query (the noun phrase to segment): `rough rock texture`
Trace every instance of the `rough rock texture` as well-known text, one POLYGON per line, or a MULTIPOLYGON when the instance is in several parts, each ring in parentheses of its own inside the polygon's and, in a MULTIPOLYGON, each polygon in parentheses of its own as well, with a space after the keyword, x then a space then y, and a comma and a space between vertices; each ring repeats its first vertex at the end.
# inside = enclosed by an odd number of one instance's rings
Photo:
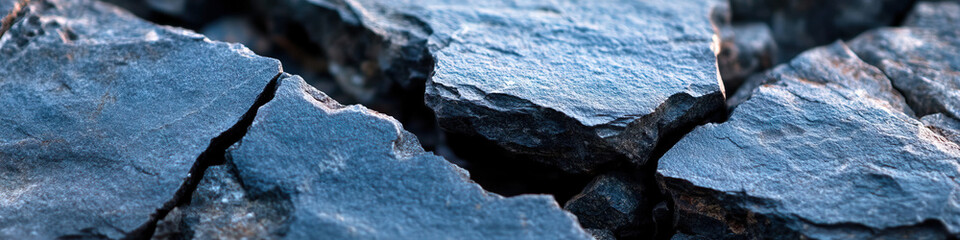
POLYGON ((301 239, 322 236, 338 239, 589 239, 589 235, 581 229, 572 215, 561 210, 551 197, 543 195, 529 195, 507 198, 486 192, 468 179, 466 172, 443 159, 421 149, 415 137, 401 128, 400 124, 391 118, 357 105, 343 106, 306 84, 298 77, 288 76, 282 79, 274 99, 262 107, 245 137, 228 154, 231 171, 213 173, 204 178, 235 178, 239 184, 232 184, 230 180, 212 180, 202 185, 193 203, 184 209, 205 209, 185 215, 183 224, 193 225, 195 233, 215 233, 195 236, 228 236, 246 229, 254 233, 249 236, 266 235, 270 238, 301 239), (274 207, 273 211, 262 211, 264 205, 274 207))
POLYGON ((8 106, 0 114, 0 238, 21 239, 51 239, 59 237, 101 237, 118 238, 146 223, 157 209, 173 198, 194 162, 217 142, 212 140, 234 125, 253 104, 270 79, 281 70, 276 60, 258 57, 242 46, 212 42, 199 35, 180 29, 154 26, 111 6, 88 0, 57 1, 49 0, 32 4, 29 12, 0 39, 0 106, 8 106))
POLYGON ((768 26, 764 23, 748 23, 724 26, 720 28, 722 41, 721 50, 717 58, 720 72, 728 96, 732 94, 742 83, 747 77, 755 73, 772 67, 777 60, 777 48, 775 40, 768 26))
POLYGON ((950 117, 943 114, 938 113, 924 116, 921 120, 927 127, 943 136, 948 140, 958 144, 960 144, 960 120, 955 119, 950 117))
POLYGON ((928 27, 949 30, 956 30, 960 29, 960 1, 943 1, 941 2, 920 2, 916 4, 911 12, 906 19, 903 25, 906 26, 913 26, 928 27))
POLYGON ((524 3, 505 1, 387 1, 365 0, 346 3, 335 1, 295 1, 286 3, 294 16, 306 16, 305 22, 320 26, 307 29, 326 29, 331 31, 313 31, 325 46, 343 46, 332 49, 365 49, 363 59, 380 59, 367 65, 403 86, 415 86, 433 71, 433 77, 426 85, 427 104, 434 110, 442 126, 450 131, 483 137, 517 153, 530 156, 573 172, 584 171, 626 154, 642 164, 661 136, 683 125, 699 122, 709 113, 722 108, 723 95, 717 72, 715 53, 717 42, 711 20, 716 1, 638 1, 524 3), (336 39, 374 39, 366 48, 336 43, 336 39), (339 34, 360 29, 356 35, 339 34))
POLYGON ((919 116, 937 113, 943 113, 955 118, 960 117, 960 27, 955 26, 954 30, 941 29, 937 26, 928 27, 890 28, 879 29, 863 34, 850 42, 850 48, 866 61, 878 67, 891 79, 893 84, 906 98, 907 102, 919 116))
POLYGON ((801 52, 816 46, 830 43, 839 39, 848 39, 856 36, 862 32, 873 28, 895 24, 897 20, 908 12, 915 0, 730 0, 730 7, 734 21, 764 21, 769 24, 781 50, 781 61, 788 61, 801 52))
POLYGON ((774 83, 784 79, 800 81, 809 81, 821 83, 833 83, 829 86, 849 89, 854 89, 874 94, 872 98, 880 101, 891 108, 904 113, 910 116, 914 115, 910 107, 904 103, 904 97, 892 86, 890 81, 882 71, 858 58, 843 42, 838 41, 830 45, 818 48, 804 53, 788 63, 780 65, 774 69, 763 74, 753 77, 728 101, 735 106, 750 98, 756 88, 762 85, 774 83))
POLYGON ((841 43, 806 52, 788 65, 777 68, 771 75, 775 80, 757 88, 750 99, 739 105, 726 123, 699 126, 667 152, 660 161, 658 172, 663 187, 672 195, 680 233, 696 235, 710 238, 761 238, 772 236, 788 239, 899 239, 905 236, 915 239, 941 239, 960 235, 960 148, 903 111, 903 100, 892 91, 885 77, 856 59, 841 43))
POLYGON ((609 173, 597 177, 579 194, 571 199, 565 204, 564 208, 577 216, 580 223, 584 228, 603 229, 609 230, 615 233, 626 228, 638 228, 641 223, 649 223, 651 219, 646 211, 654 207, 642 194, 644 190, 640 182, 625 174, 617 173, 609 173))

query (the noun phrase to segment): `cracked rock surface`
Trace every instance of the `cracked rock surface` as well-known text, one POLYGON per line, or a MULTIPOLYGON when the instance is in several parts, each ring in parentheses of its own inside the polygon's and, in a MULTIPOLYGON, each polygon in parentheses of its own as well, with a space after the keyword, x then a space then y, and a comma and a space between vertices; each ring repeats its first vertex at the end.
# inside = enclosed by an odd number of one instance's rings
POLYGON ((711 239, 724 238, 759 238, 773 236, 791 239, 898 239, 904 236, 921 239, 943 239, 960 235, 960 169, 960 147, 924 125, 905 110, 903 98, 890 89, 889 80, 876 69, 862 63, 842 42, 806 52, 787 65, 777 68, 767 75, 772 79, 757 88, 750 98, 736 108, 726 123, 702 125, 690 133, 663 156, 657 169, 662 185, 674 200, 679 233, 711 239))
POLYGON ((415 136, 404 130, 396 120, 358 105, 343 106, 294 76, 285 76, 280 82, 275 98, 260 109, 246 136, 227 153, 231 170, 215 169, 206 176, 191 204, 181 209, 185 214, 168 218, 175 225, 187 226, 196 237, 211 236, 221 237, 246 231, 252 237, 300 239, 321 236, 337 239, 444 239, 448 238, 481 239, 590 239, 589 235, 581 229, 572 215, 561 210, 552 197, 541 195, 528 195, 506 198, 487 192, 469 180, 466 172, 440 157, 422 150, 415 136))
POLYGON ((155 210, 172 198, 191 167, 212 140, 236 123, 254 102, 269 80, 280 71, 280 63, 271 59, 259 57, 240 45, 212 42, 199 35, 184 30, 153 25, 108 5, 86 0, 66 1, 50 0, 31 4, 29 10, 0 40, 0 105, 8 107, 0 113, 0 238, 26 239, 51 239, 61 237, 97 237, 120 238, 148 221, 155 210))
MULTIPOLYGON (((382 38, 389 50, 381 59, 393 59, 380 68, 399 65, 415 70, 399 80, 423 79, 422 74, 432 71, 433 75, 426 84, 426 103, 434 110, 442 127, 452 132, 483 137, 513 152, 574 172, 588 171, 619 156, 627 155, 636 163, 643 164, 661 136, 679 126, 700 122, 707 114, 722 108, 723 94, 717 71, 715 52, 718 44, 711 19, 720 3, 715 1, 629 1, 583 2, 569 1, 545 2, 481 1, 387 1, 365 0, 348 2, 330 1, 310 1, 306 11, 319 8, 338 15, 345 24, 362 27, 382 38)), ((305 1, 292 1, 301 5, 305 1)))
MULTIPOLYGON (((883 28, 871 31, 860 36, 850 42, 850 47, 865 61, 878 67, 890 78, 893 84, 906 98, 908 104, 920 116, 936 113, 942 113, 955 118, 960 117, 960 25, 917 25, 898 28, 883 28)), ((923 21, 916 24, 925 24, 931 22, 923 21)))

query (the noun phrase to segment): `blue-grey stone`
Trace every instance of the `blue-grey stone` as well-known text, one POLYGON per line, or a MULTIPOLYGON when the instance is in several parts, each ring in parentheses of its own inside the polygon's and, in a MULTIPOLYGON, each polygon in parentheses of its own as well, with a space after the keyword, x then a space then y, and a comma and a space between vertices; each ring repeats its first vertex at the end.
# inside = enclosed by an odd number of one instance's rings
POLYGON ((648 223, 652 221, 646 211, 653 209, 653 203, 643 195, 645 192, 642 184, 632 176, 616 172, 600 175, 588 184, 581 193, 568 200, 563 208, 577 215, 580 224, 585 228, 607 230, 614 233, 630 228, 639 228, 642 223, 648 223))
POLYGON ((688 134, 663 156, 659 163, 658 174, 662 186, 673 198, 679 233, 709 238, 765 238, 773 236, 786 239, 900 239, 906 236, 913 239, 942 239, 960 236, 960 157, 960 148, 907 113, 902 99, 890 88, 889 79, 859 60, 841 42, 806 52, 789 64, 777 68, 767 75, 773 79, 755 89, 752 96, 735 109, 727 122, 702 125, 688 134))
POLYGON ((960 28, 948 29, 944 28, 915 26, 917 27, 883 28, 866 33, 849 42, 850 48, 865 61, 878 67, 890 78, 894 86, 902 93, 913 110, 920 116, 936 113, 942 113, 955 118, 960 117, 960 28))
POLYGON ((948 30, 960 30, 960 1, 948 1, 929 2, 925 1, 918 2, 904 21, 903 26, 933 28, 948 30))
POLYGON ((152 25, 114 7, 91 0, 33 1, 28 12, 0 40, 0 105, 5 107, 0 113, 0 238, 19 239, 52 239, 60 237, 99 237, 120 238, 150 220, 151 214, 172 198, 194 162, 208 147, 211 141, 236 123, 253 104, 270 79, 281 70, 278 61, 257 56, 242 46, 209 41, 202 36, 182 29, 152 25))
POLYGON ((552 197, 545 195, 525 195, 507 198, 488 192, 469 180, 467 172, 439 157, 422 150, 415 136, 404 130, 395 119, 358 105, 344 106, 308 85, 298 77, 288 75, 281 79, 275 98, 260 109, 246 136, 228 152, 229 164, 233 169, 228 171, 214 171, 205 177, 191 205, 184 208, 187 219, 196 219, 197 237, 238 237, 240 229, 252 230, 247 237, 265 236, 269 238, 306 239, 318 236, 337 239, 590 239, 572 214, 562 211, 552 197), (274 211, 263 211, 263 206, 273 206, 274 211))
POLYGON ((719 71, 722 77, 727 96, 733 94, 736 89, 738 89, 745 79, 756 73, 773 67, 777 60, 777 45, 770 29, 765 23, 759 22, 753 22, 751 23, 742 23, 731 25, 725 25, 720 28, 721 38, 721 50, 718 56, 718 61, 719 71))
POLYGON ((947 140, 951 141, 955 143, 960 144, 960 120, 956 119, 940 113, 936 113, 938 114, 933 114, 922 117, 921 120, 927 127, 943 136, 947 140))
MULTIPOLYGON (((451 132, 484 137, 515 153, 573 172, 583 172, 626 155, 636 164, 644 164, 660 138, 683 126, 702 122, 707 114, 723 109, 723 94, 716 63, 716 53, 719 43, 712 20, 722 3, 711 0, 679 1, 602 1, 598 2, 558 1, 402 1, 363 0, 359 1, 291 1, 283 4, 298 6, 291 14, 310 24, 329 25, 330 14, 344 26, 321 28, 330 30, 359 28, 382 40, 375 43, 379 61, 377 67, 402 85, 418 85, 414 81, 426 81, 426 103, 436 114, 442 127, 451 132)), ((314 39, 328 39, 334 36, 351 36, 327 30, 314 39)))

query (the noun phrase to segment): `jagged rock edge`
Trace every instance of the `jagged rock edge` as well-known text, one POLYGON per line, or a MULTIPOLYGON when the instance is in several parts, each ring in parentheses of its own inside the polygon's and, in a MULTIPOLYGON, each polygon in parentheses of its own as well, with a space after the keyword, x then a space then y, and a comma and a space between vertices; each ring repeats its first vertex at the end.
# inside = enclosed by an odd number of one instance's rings
POLYGON ((0 13, 0 14, 4 14, 0 18, 0 42, 1 44, 4 35, 15 23, 25 15, 24 13, 28 10, 27 5, 30 4, 31 0, 17 0, 14 4, 11 12, 5 13, 0 13))
POLYGON ((267 84, 251 106, 240 118, 235 124, 217 136, 210 140, 210 144, 197 158, 189 171, 187 176, 182 183, 172 198, 165 203, 152 214, 147 222, 136 229, 128 233, 123 239, 147 239, 151 238, 155 231, 158 223, 161 220, 175 207, 189 202, 194 192, 200 183, 207 168, 217 165, 221 165, 226 162, 225 153, 228 148, 241 140, 251 125, 260 107, 273 99, 279 84, 280 77, 284 74, 280 70, 267 84))

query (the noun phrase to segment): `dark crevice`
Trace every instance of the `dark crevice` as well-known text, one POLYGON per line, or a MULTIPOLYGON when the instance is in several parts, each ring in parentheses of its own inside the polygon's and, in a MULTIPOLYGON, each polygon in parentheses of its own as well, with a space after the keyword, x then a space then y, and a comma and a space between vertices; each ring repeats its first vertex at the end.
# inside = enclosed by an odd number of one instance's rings
POLYGON ((193 193, 197 188, 207 168, 211 166, 224 164, 226 162, 225 155, 227 148, 238 142, 247 133, 248 129, 252 124, 259 108, 274 98, 279 83, 279 79, 283 73, 280 72, 270 80, 253 104, 241 117, 234 125, 211 140, 206 150, 199 155, 190 170, 187 177, 170 200, 165 203, 152 214, 147 222, 136 229, 128 233, 124 239, 150 239, 154 233, 156 229, 158 221, 164 218, 174 208, 183 204, 189 203, 193 193))

